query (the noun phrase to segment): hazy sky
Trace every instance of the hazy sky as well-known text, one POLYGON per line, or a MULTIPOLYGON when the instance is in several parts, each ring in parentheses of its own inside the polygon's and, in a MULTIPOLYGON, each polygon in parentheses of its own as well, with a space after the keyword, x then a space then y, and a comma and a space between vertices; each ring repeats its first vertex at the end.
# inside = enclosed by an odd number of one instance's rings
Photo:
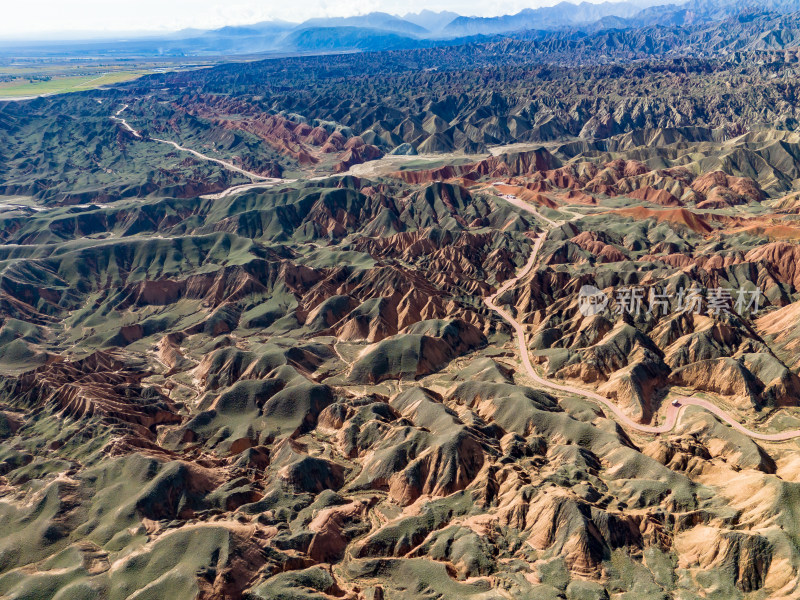
POLYGON ((171 31, 189 27, 208 29, 234 24, 244 24, 273 19, 280 19, 297 22, 313 17, 328 16, 346 16, 378 11, 400 14, 428 9, 435 10, 451 10, 460 14, 487 16, 515 13, 524 8, 557 4, 559 0, 504 0, 500 2, 491 2, 484 0, 396 0, 250 0, 0 0, 0 39, 9 39, 37 34, 45 38, 47 33, 60 32, 118 31, 171 31))

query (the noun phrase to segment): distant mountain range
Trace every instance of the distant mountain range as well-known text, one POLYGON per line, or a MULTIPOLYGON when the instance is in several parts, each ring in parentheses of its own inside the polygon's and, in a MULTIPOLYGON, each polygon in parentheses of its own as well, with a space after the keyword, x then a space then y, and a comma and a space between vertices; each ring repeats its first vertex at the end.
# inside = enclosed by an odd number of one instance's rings
MULTIPOLYGON (((596 4, 585 2, 578 4, 563 2, 554 6, 523 10, 515 14, 492 17, 469 17, 446 11, 438 12, 426 10, 401 16, 375 12, 360 16, 312 19, 299 24, 282 21, 271 21, 242 26, 231 26, 209 31, 185 30, 173 34, 115 40, 0 42, 0 54, 13 54, 63 56, 91 53, 116 57, 135 56, 190 56, 268 54, 299 54, 418 48, 502 37, 515 37, 557 33, 564 36, 592 34, 604 31, 637 29, 651 27, 695 27, 722 22, 738 15, 772 15, 776 18, 800 11, 800 0, 763 0, 756 2, 729 0, 683 0, 661 5, 658 0, 630 0, 596 4)), ((779 40, 783 34, 772 32, 779 40)))
POLYGON ((459 16, 449 23, 441 30, 444 36, 455 37, 473 35, 497 34, 529 29, 540 30, 551 30, 595 23, 606 17, 633 17, 643 10, 643 2, 606 2, 599 4, 584 2, 577 5, 563 2, 554 6, 535 9, 525 9, 516 14, 488 18, 459 16))

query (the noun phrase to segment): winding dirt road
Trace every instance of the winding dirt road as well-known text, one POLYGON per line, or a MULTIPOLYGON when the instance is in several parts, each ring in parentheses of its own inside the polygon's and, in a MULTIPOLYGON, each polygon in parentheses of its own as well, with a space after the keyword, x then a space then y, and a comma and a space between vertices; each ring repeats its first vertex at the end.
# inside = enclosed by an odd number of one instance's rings
POLYGON ((110 119, 121 123, 124 128, 131 133, 136 137, 141 139, 142 137, 140 133, 131 127, 129 123, 123 118, 119 116, 120 114, 128 108, 129 104, 124 104, 110 119))
MULTIPOLYGON (((532 379, 543 387, 576 395, 593 401, 603 406, 613 413, 619 422, 631 429, 648 434, 665 434, 674 429, 684 408, 688 406, 698 406, 708 411, 738 431, 756 440, 778 442, 800 437, 800 430, 792 430, 774 434, 763 434, 751 431, 743 426, 728 413, 709 401, 690 397, 681 397, 667 407, 664 425, 654 426, 643 425, 631 419, 612 401, 592 391, 553 382, 539 375, 534 368, 529 355, 524 327, 514 319, 513 315, 496 303, 496 298, 515 285, 534 268, 541 248, 550 230, 565 224, 567 221, 556 222, 539 213, 533 206, 515 196, 503 194, 502 198, 510 204, 535 216, 551 227, 537 236, 529 259, 526 264, 513 278, 506 281, 495 294, 484 299, 487 306, 503 318, 516 332, 520 356, 525 370, 532 379)), ((187 152, 199 158, 217 163, 233 171, 244 175, 259 183, 246 184, 232 187, 214 196, 222 197, 266 184, 275 184, 291 181, 265 177, 240 168, 225 160, 210 157, 194 150, 180 145, 173 141, 156 138, 149 138, 155 141, 171 145, 179 151, 187 152)), ((134 136, 141 139, 141 134, 119 115, 129 106, 125 104, 110 118, 119 123, 134 136)), ((575 214, 574 220, 585 215, 575 214)))
MULTIPOLYGON (((588 399, 601 405, 611 411, 619 422, 630 429, 647 434, 666 434, 674 429, 684 408, 688 406, 697 406, 708 411, 741 433, 759 441, 780 442, 800 437, 800 430, 791 430, 774 434, 765 434, 754 432, 746 428, 728 413, 709 401, 690 397, 679 397, 667 407, 665 422, 659 426, 643 425, 631 419, 611 400, 592 391, 551 381, 539 375, 531 362, 524 327, 513 316, 510 312, 497 304, 497 298, 515 285, 533 269, 537 261, 538 255, 550 230, 549 228, 537 236, 529 259, 524 267, 512 278, 503 283, 496 293, 484 299, 487 306, 503 318, 516 332, 519 353, 526 372, 535 382, 546 388, 572 394, 588 399)), ((534 215, 554 228, 563 225, 567 221, 555 222, 541 215, 535 208, 519 198, 510 198, 504 195, 503 199, 515 206, 534 215)), ((576 214, 575 219, 584 215, 576 214)))
POLYGON ((189 153, 199 158, 219 164, 230 170, 251 178, 253 180, 264 182, 271 182, 280 183, 282 179, 266 177, 240 168, 225 160, 210 157, 192 149, 184 147, 173 141, 150 137, 151 140, 173 146, 177 150, 189 153))
MULTIPOLYGON (((258 183, 245 184, 229 188, 220 194, 220 198, 240 191, 267 184, 277 184, 291 181, 289 180, 266 177, 250 171, 240 168, 228 161, 208 156, 192 149, 180 145, 173 141, 151 137, 150 140, 166 144, 173 146, 177 150, 189 153, 201 159, 219 164, 227 169, 238 173, 250 178, 254 182, 258 183)), ((121 113, 127 109, 129 105, 125 104, 110 118, 115 121, 119 122, 124 128, 137 138, 142 139, 142 135, 129 124, 124 118, 120 117, 121 113)))

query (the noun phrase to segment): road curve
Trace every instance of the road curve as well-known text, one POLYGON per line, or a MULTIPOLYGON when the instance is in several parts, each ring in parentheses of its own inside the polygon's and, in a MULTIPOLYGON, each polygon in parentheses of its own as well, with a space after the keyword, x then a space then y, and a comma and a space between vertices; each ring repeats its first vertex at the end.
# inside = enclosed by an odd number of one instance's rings
MULTIPOLYGON (((150 140, 170 145, 180 151, 187 152, 201 159, 219 164, 227 169, 238 173, 250 178, 251 180, 259 182, 259 185, 270 184, 276 184, 290 181, 282 179, 266 177, 253 172, 248 171, 237 166, 228 161, 208 156, 189 148, 184 147, 173 141, 151 137, 150 140)), ((126 103, 110 118, 115 121, 119 122, 126 130, 136 137, 141 139, 142 135, 136 130, 123 118, 119 115, 130 106, 126 103)), ((234 186, 224 191, 227 192, 235 189, 253 186, 253 184, 245 184, 242 186, 234 186)))
MULTIPOLYGON (((511 313, 497 304, 497 298, 516 284, 534 268, 540 251, 550 230, 545 230, 537 236, 529 259, 515 277, 504 282, 494 295, 484 298, 484 302, 515 330, 520 357, 526 372, 535 382, 546 388, 576 395, 590 400, 601 405, 611 411, 620 423, 629 428, 642 433, 651 434, 664 434, 673 430, 683 409, 688 406, 698 406, 713 414, 736 430, 753 439, 763 441, 780 442, 800 437, 800 430, 791 430, 774 434, 764 434, 752 431, 746 428, 728 413, 709 401, 690 397, 677 398, 677 404, 670 403, 667 409, 665 422, 658 426, 643 425, 630 418, 611 400, 595 392, 568 385, 553 382, 539 375, 534 368, 530 359, 524 326, 515 319, 511 313)), ((556 223, 544 217, 533 207, 520 199, 503 196, 504 200, 550 224, 554 228, 562 225, 566 222, 556 223)), ((575 215, 579 218, 584 215, 575 215)))
POLYGON ((141 134, 130 126, 130 124, 123 118, 119 116, 130 105, 124 104, 110 119, 118 122, 128 131, 133 135, 138 138, 142 138, 141 134))
POLYGON ((150 137, 151 140, 170 145, 178 150, 189 153, 199 158, 219 164, 230 170, 251 178, 252 180, 256 180, 262 182, 282 182, 282 179, 266 177, 240 168, 225 160, 210 157, 192 149, 180 145, 173 141, 150 137))

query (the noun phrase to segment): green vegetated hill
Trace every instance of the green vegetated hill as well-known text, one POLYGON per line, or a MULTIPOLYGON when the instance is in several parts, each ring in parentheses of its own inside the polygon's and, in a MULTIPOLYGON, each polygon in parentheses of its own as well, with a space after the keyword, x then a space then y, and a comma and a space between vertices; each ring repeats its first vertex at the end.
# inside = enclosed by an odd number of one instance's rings
POLYGON ((408 52, 282 59, 149 77, 107 90, 0 105, 0 567, 0 596, 11 598, 316 598, 378 599, 791 598, 798 596, 797 440, 765 441, 733 428, 699 406, 672 407, 685 395, 711 402, 750 430, 771 434, 800 428, 798 222, 800 207, 795 66, 789 54, 743 53, 720 59, 651 60, 576 67, 595 34, 572 34, 571 48, 542 50, 565 39, 514 39, 408 52), (520 323, 536 371, 559 389, 531 377, 521 360, 516 332, 484 302, 519 273, 495 301, 520 323), (585 285, 609 296, 607 311, 585 315, 578 300, 585 285), (641 431, 643 425, 661 425, 678 413, 674 428, 660 435, 641 431), (709 294, 721 288, 732 295, 720 311, 709 294), (673 305, 690 290, 698 303, 689 311, 673 305), (663 310, 647 310, 656 293, 674 302, 663 310), (759 290, 759 306, 735 303, 759 290), (591 399, 600 394, 620 411, 591 399), (571 52, 573 66, 555 65, 571 52))
MULTIPOLYGON (((790 132, 796 127, 794 63, 778 62, 768 64, 692 61, 590 69, 502 66, 491 71, 469 69, 381 74, 378 70, 388 54, 376 54, 377 69, 367 68, 359 79, 346 74, 364 67, 353 56, 294 59, 291 77, 283 73, 280 61, 230 65, 208 70, 149 78, 126 91, 86 93, 41 100, 28 104, 6 103, 0 111, 3 137, 2 190, 8 195, 34 196, 50 203, 74 203, 138 196, 189 196, 217 192, 252 178, 150 138, 167 139, 216 159, 228 160, 254 175, 294 179, 299 174, 322 176, 394 154, 483 153, 501 144, 562 144, 568 158, 611 156, 622 151, 653 166, 702 162, 702 170, 712 170, 708 163, 726 161, 733 171, 757 178, 772 177, 780 188, 791 188, 796 142, 790 132), (139 139, 110 117, 127 104, 122 116, 145 135, 139 139), (722 158, 716 144, 727 141, 722 158), (642 146, 638 156, 629 152, 642 146)), ((454 48, 445 56, 460 56, 466 50, 454 48)))
MULTIPOLYGON (((481 300, 522 265, 544 221, 505 202, 491 186, 450 182, 416 183, 348 176, 247 191, 221 198, 152 198, 4 213, 0 267, 3 521, 6 528, 0 589, 11 598, 46 593, 121 598, 136 589, 187 597, 229 594, 271 599, 302 588, 313 598, 368 589, 389 596, 432 589, 442 597, 487 596, 499 580, 515 595, 573 597, 644 586, 648 597, 715 586, 735 598, 748 589, 767 591, 795 527, 776 498, 769 506, 779 521, 756 530, 763 513, 739 490, 753 479, 779 496, 791 492, 790 446, 762 446, 693 408, 671 435, 657 439, 621 429, 591 402, 532 386, 521 369, 505 328, 481 300), (758 558, 743 565, 730 557, 704 559, 709 541, 758 558)), ((791 415, 800 387, 782 352, 750 317, 607 315, 584 319, 577 310, 578 285, 767 285, 767 304, 794 308, 795 282, 763 235, 715 236, 726 221, 631 199, 621 207, 610 187, 584 217, 550 232, 538 267, 501 300, 531 327, 531 351, 550 376, 597 388, 637 420, 657 420, 669 386, 691 387, 716 395, 749 424, 761 414, 791 415)), ((506 155, 507 176, 549 183, 554 198, 618 171, 615 185, 653 176, 637 162, 536 172, 532 156, 506 155)), ((670 191, 685 202, 705 186, 684 178, 686 192, 670 191)))
POLYGON ((146 140, 147 136, 168 136, 171 140, 203 150, 216 158, 233 159, 243 168, 268 176, 279 176, 282 171, 282 164, 293 164, 263 148, 260 140, 244 133, 230 132, 188 115, 176 115, 167 107, 147 102, 143 111, 148 117, 140 127, 134 112, 139 104, 126 109, 122 117, 130 117, 133 125, 142 129, 145 139, 138 138, 111 117, 127 104, 115 101, 116 94, 82 93, 24 103, 8 102, 0 110, 0 133, 3 149, 0 170, 0 188, 5 195, 33 196, 47 203, 74 204, 153 195, 168 196, 187 196, 220 191, 238 183, 250 182, 250 178, 162 143, 146 140))

